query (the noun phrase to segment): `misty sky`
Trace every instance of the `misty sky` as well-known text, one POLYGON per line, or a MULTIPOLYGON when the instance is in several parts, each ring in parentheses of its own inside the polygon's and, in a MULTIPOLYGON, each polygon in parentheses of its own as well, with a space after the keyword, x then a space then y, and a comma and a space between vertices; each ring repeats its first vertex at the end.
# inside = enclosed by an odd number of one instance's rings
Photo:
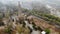
POLYGON ((47 3, 51 3, 52 1, 52 4, 60 3, 60 0, 0 0, 0 2, 8 3, 9 2, 18 2, 16 1, 26 2, 37 1, 47 3))
POLYGON ((4 0, 0 0, 0 2, 7 3, 17 3, 19 1, 22 3, 23 1, 23 3, 26 2, 30 2, 34 1, 46 4, 57 5, 55 6, 60 6, 60 0, 4 0))

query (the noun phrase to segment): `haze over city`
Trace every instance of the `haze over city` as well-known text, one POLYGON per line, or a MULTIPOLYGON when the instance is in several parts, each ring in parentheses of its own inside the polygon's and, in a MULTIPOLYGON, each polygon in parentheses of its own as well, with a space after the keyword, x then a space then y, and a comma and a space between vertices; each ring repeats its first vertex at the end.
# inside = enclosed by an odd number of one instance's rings
POLYGON ((60 0, 0 0, 0 34, 60 34, 60 0))

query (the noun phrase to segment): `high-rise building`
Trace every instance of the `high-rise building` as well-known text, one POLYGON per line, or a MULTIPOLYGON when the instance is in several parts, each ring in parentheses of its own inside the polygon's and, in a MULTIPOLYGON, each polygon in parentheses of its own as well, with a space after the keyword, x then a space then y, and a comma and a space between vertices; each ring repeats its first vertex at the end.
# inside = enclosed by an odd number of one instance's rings
POLYGON ((20 16, 22 12, 20 1, 18 1, 18 16, 20 16))

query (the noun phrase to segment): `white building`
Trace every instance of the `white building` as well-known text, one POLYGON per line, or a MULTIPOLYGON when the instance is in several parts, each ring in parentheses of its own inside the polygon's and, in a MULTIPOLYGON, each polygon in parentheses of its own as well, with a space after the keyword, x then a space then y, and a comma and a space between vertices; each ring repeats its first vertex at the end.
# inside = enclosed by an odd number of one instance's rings
POLYGON ((44 31, 42 31, 41 34, 46 34, 46 32, 44 31))

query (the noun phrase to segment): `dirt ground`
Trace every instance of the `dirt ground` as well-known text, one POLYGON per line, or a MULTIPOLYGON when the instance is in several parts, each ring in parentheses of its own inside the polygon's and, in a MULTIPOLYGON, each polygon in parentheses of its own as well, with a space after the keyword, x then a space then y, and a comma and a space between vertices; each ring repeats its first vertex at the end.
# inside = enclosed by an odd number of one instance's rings
POLYGON ((34 23, 38 26, 40 26, 40 29, 41 27, 44 31, 46 28, 50 29, 50 34, 60 34, 60 29, 56 28, 54 25, 48 24, 48 22, 44 20, 34 16, 29 16, 29 19, 33 19, 34 23))

